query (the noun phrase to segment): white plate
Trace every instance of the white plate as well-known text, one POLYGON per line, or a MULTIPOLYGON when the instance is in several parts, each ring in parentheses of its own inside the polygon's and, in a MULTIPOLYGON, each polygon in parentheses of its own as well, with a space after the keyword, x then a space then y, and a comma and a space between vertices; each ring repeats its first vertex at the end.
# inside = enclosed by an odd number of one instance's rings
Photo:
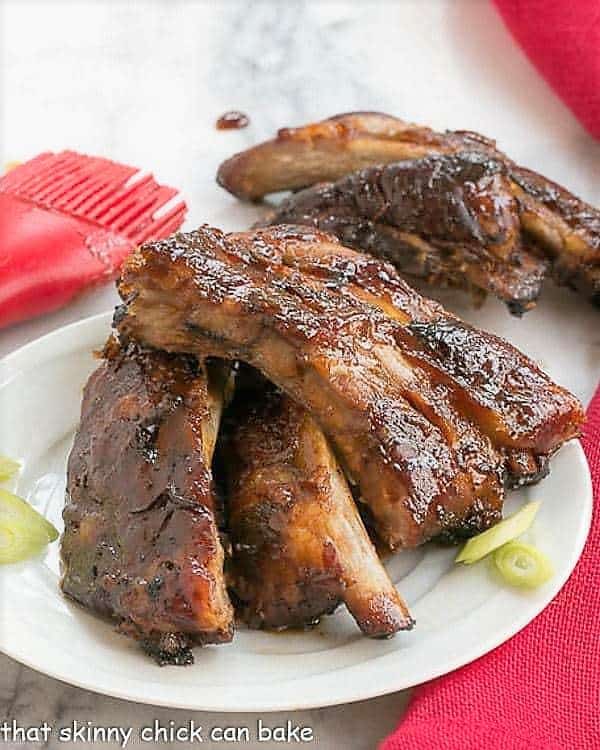
MULTIPOLYGON (((591 519, 592 491, 586 460, 578 442, 571 442, 553 459, 551 476, 539 486, 513 494, 509 510, 534 497, 544 501, 529 537, 552 558, 556 572, 550 583, 535 592, 521 593, 502 585, 485 562, 466 568, 453 566, 454 550, 430 546, 396 555, 388 564, 393 578, 405 596, 417 621, 416 629, 387 641, 372 641, 361 636, 343 607, 310 632, 277 635, 240 630, 231 645, 196 649, 196 664, 189 668, 157 667, 130 640, 116 634, 111 626, 64 599, 59 592, 58 543, 51 546, 42 558, 0 569, 0 648, 18 661, 54 677, 94 691, 145 703, 190 709, 237 712, 303 709, 355 701, 407 688, 450 671, 482 655, 517 633, 548 604, 568 578, 583 548, 591 519)), ((15 489, 61 528, 65 463, 79 415, 82 386, 96 365, 90 352, 104 343, 110 327, 110 313, 63 328, 13 353, 0 363, 0 452, 22 459, 25 466, 15 489)))

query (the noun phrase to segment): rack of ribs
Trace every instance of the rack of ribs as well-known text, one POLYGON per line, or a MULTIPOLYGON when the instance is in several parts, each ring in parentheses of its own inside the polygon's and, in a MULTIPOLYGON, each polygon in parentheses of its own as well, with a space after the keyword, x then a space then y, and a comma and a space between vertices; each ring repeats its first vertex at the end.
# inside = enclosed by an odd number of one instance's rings
POLYGON ((326 435, 368 513, 378 536, 391 548, 415 546, 440 535, 472 535, 499 520, 506 486, 536 481, 546 472, 548 457, 567 440, 578 435, 583 416, 582 407, 573 396, 550 380, 533 362, 503 340, 468 325, 413 290, 389 264, 342 246, 333 236, 303 227, 281 225, 251 232, 229 234, 207 227, 142 246, 126 263, 118 288, 124 303, 114 321, 123 341, 138 341, 163 350, 243 361, 253 366, 307 410, 326 435))
POLYGON ((67 465, 67 500, 64 512, 65 530, 61 544, 63 568, 62 589, 69 596, 93 611, 116 620, 121 631, 137 639, 159 663, 185 664, 193 661, 191 645, 228 642, 233 637, 233 610, 226 591, 223 568, 224 558, 217 522, 218 510, 212 486, 211 459, 216 439, 222 403, 223 374, 215 369, 209 372, 193 358, 146 350, 131 343, 123 350, 111 339, 104 350, 104 360, 85 386, 79 429, 67 465))
POLYGON ((312 417, 301 407, 267 382, 249 383, 246 377, 246 385, 238 390, 225 422, 222 463, 228 484, 227 503, 228 531, 233 549, 230 581, 243 619, 249 626, 279 629, 311 625, 344 601, 363 633, 373 637, 387 637, 414 626, 406 606, 390 580, 365 529, 345 478, 324 435, 312 417))
POLYGON ((551 275, 556 282, 579 291, 600 305, 600 212, 550 180, 520 166, 498 150, 494 141, 468 131, 437 132, 380 113, 358 112, 338 116, 299 128, 280 130, 277 137, 232 157, 221 165, 217 178, 222 186, 244 200, 257 200, 272 192, 315 187, 290 198, 282 208, 271 215, 269 222, 307 223, 337 233, 344 242, 394 261, 401 270, 437 284, 441 282, 491 292, 507 302, 512 312, 521 313, 533 307, 545 275, 551 275))

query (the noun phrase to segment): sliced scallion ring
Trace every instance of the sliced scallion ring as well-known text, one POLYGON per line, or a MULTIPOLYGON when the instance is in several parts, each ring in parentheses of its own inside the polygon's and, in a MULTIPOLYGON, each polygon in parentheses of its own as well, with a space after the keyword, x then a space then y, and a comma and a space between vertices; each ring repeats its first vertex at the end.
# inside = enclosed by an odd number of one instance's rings
POLYGON ((22 560, 39 553, 44 546, 58 538, 58 532, 55 527, 24 500, 6 490, 0 489, 0 563, 8 563, 22 560))
POLYGON ((18 472, 20 467, 20 463, 6 456, 0 454, 0 482, 3 482, 9 479, 18 472))
POLYGON ((510 585, 526 588, 535 588, 547 582, 553 575, 552 564, 546 555, 531 545, 519 542, 509 542, 494 552, 494 564, 501 575, 510 585))
POLYGON ((528 530, 532 523, 540 506, 540 501, 533 501, 524 506, 516 513, 500 522, 491 528, 468 540, 454 561, 468 564, 475 563, 513 539, 517 538, 528 530))
POLYGON ((21 523, 17 522, 8 523, 0 520, 0 564, 5 564, 17 562, 38 555, 47 544, 47 540, 44 540, 41 536, 31 532, 30 528, 21 523))

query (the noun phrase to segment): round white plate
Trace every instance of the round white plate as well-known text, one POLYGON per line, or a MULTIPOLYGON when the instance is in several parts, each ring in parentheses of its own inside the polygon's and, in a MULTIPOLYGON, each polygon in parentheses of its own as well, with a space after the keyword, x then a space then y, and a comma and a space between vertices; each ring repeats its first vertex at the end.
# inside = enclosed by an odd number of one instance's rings
MULTIPOLYGON (((372 641, 361 636, 343 607, 311 632, 272 634, 240 630, 230 645, 196 649, 194 667, 157 667, 132 641, 115 633, 111 626, 66 600, 59 591, 58 543, 53 544, 41 558, 0 568, 0 648, 13 658, 48 675, 91 690, 144 703, 198 710, 229 711, 262 711, 304 709, 354 701, 404 689, 456 669, 496 647, 519 631, 548 604, 568 578, 583 548, 591 519, 592 495, 588 466, 578 441, 570 443, 553 459, 551 476, 538 486, 512 495, 509 511, 530 498, 544 500, 529 537, 552 558, 556 574, 545 587, 526 594, 500 584, 486 561, 466 568, 452 565, 456 550, 431 546, 398 554, 387 563, 394 579, 407 600, 418 623, 415 629, 387 641, 372 641)), ((82 387, 96 364, 91 354, 108 336, 111 314, 105 314, 65 327, 11 354, 0 363, 0 452, 22 460, 24 468, 13 488, 61 528, 66 459, 78 419, 82 387)))

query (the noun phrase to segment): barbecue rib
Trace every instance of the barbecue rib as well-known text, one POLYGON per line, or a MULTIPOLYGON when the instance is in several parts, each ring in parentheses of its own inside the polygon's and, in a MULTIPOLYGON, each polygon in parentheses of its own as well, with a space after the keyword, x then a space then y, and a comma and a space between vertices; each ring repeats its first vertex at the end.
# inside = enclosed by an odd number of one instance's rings
POLYGON ((233 550, 231 582, 244 619, 251 627, 282 628, 310 625, 344 601, 363 633, 373 637, 390 636, 402 629, 411 629, 413 622, 404 603, 389 578, 366 532, 345 479, 321 430, 305 410, 272 386, 259 382, 258 387, 242 389, 232 405, 230 432, 224 440, 223 461, 228 479, 228 528, 233 550))
POLYGON ((496 521, 501 511, 504 484, 531 481, 543 474, 548 455, 577 433, 583 416, 580 404, 508 343, 470 327, 411 289, 391 266, 341 246, 331 235, 301 227, 279 226, 253 232, 226 235, 208 227, 142 246, 127 262, 118 288, 125 304, 116 314, 116 323, 125 340, 134 338, 162 349, 241 360, 253 365, 310 412, 329 438, 349 477, 359 485, 361 497, 369 507, 378 534, 389 546, 414 546, 442 533, 474 533, 496 521))
POLYGON ((216 521, 210 464, 220 417, 221 399, 219 373, 208 382, 206 372, 192 357, 145 351, 132 344, 122 351, 113 339, 105 349, 105 360, 90 378, 85 388, 80 424, 68 462, 67 491, 61 552, 64 569, 62 591, 88 608, 117 620, 121 631, 136 638, 161 663, 187 664, 193 661, 191 646, 196 643, 217 643, 230 641, 233 635, 233 612, 225 587, 223 568, 224 556, 216 521))
POLYGON ((490 292, 508 304, 512 312, 520 314, 536 303, 549 262, 535 255, 526 247, 521 233, 517 202, 511 192, 510 180, 504 163, 478 151, 447 156, 436 156, 366 168, 331 183, 318 184, 294 194, 269 215, 263 224, 296 224, 309 225, 334 234, 345 244, 390 261, 404 274, 425 279, 432 284, 446 284, 471 290, 490 292))
POLYGON ((438 133, 428 128, 415 125, 386 114, 371 112, 356 112, 334 116, 328 119, 301 127, 280 129, 275 138, 239 153, 222 163, 217 174, 217 183, 242 200, 258 200, 271 193, 287 190, 296 190, 324 181, 334 181, 349 173, 373 165, 420 158, 435 154, 449 154, 461 151, 483 150, 496 153, 495 142, 474 133, 463 131, 438 133))
MULTIPOLYGON (((550 262, 552 275, 557 282, 580 291, 600 305, 600 212, 548 179, 516 164, 496 148, 495 142, 472 132, 462 131, 436 132, 428 128, 414 125, 384 114, 359 112, 341 115, 300 128, 280 130, 276 138, 236 155, 222 164, 217 177, 219 183, 235 195, 245 200, 256 200, 271 192, 302 188, 324 181, 334 181, 365 167, 434 156, 479 151, 505 165, 510 192, 515 199, 525 243, 535 245, 550 262)), ((430 248, 423 244, 419 254, 430 252, 430 248)), ((437 263, 434 251, 432 262, 437 263)), ((481 286, 488 288, 491 282, 481 286)))

